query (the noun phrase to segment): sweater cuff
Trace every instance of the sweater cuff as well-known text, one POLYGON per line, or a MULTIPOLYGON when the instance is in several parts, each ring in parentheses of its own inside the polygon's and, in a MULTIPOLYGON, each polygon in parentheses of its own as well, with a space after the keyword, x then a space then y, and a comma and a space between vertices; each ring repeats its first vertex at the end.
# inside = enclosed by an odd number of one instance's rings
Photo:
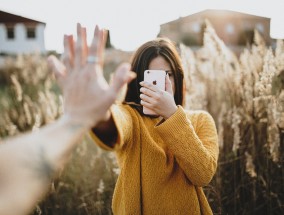
POLYGON ((113 147, 111 147, 103 143, 92 130, 89 132, 89 134, 90 136, 93 141, 101 148, 108 151, 112 151, 116 149, 113 147))
POLYGON ((166 139, 166 138, 179 137, 184 134, 182 133, 185 130, 183 129, 185 125, 189 126, 194 130, 190 120, 188 118, 182 106, 178 105, 178 108, 176 112, 169 118, 163 122, 162 123, 158 123, 155 127, 156 130, 166 139))
POLYGON ((109 151, 113 151, 118 149, 122 143, 122 134, 123 134, 122 130, 120 126, 118 126, 120 122, 119 121, 120 119, 117 112, 118 112, 119 108, 115 105, 112 105, 110 109, 111 114, 113 118, 114 122, 116 128, 118 133, 117 135, 117 139, 113 147, 109 146, 102 141, 101 140, 91 129, 89 133, 90 135, 90 136, 95 143, 100 147, 105 150, 109 151))

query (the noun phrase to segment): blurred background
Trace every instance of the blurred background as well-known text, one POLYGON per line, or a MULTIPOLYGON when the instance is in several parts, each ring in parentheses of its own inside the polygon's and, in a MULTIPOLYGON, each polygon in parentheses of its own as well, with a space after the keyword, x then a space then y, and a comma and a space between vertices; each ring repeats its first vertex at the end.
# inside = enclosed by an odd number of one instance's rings
MULTIPOLYGON (((169 37, 175 42, 181 55, 186 77, 186 108, 207 110, 214 118, 217 126, 220 152, 218 169, 211 183, 204 189, 214 214, 267 214, 271 215, 284 213, 284 170, 283 166, 284 126, 284 31, 283 25, 278 20, 283 19, 284 4, 280 1, 261 2, 253 1, 248 2, 240 1, 236 4, 219 1, 201 1, 197 3, 186 1, 128 2, 124 0, 119 3, 108 1, 101 2, 97 1, 34 1, 0 0, 0 137, 4 138, 28 131, 35 131, 44 125, 53 122, 62 114, 62 96, 53 76, 47 69, 46 58, 49 54, 61 55, 63 33, 75 34, 76 23, 80 22, 87 27, 90 36, 95 25, 100 23, 109 30, 109 34, 105 56, 105 75, 108 81, 117 64, 130 61, 134 50, 144 42, 159 36, 169 37)), ((56 180, 51 183, 49 192, 44 200, 39 202, 32 214, 87 214, 111 214, 111 201, 113 190, 119 172, 114 153, 100 150, 86 135, 73 154, 71 160, 56 180)))

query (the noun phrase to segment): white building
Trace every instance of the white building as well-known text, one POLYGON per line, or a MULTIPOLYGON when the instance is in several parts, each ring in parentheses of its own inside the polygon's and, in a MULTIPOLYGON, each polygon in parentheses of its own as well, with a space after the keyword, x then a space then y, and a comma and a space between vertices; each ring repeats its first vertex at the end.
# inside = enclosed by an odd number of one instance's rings
POLYGON ((13 14, 2 11, 0 11, 0 54, 21 54, 25 53, 25 54, 37 52, 35 53, 44 53, 46 52, 44 40, 44 35, 45 23, 13 14))

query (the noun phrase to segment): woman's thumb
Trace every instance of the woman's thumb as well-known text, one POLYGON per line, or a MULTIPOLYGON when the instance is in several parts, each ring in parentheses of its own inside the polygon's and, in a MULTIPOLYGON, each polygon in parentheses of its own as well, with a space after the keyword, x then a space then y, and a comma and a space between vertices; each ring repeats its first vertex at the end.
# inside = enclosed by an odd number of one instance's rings
POLYGON ((165 83, 165 89, 166 87, 165 91, 173 95, 173 91, 171 82, 169 78, 169 76, 167 73, 165 83))

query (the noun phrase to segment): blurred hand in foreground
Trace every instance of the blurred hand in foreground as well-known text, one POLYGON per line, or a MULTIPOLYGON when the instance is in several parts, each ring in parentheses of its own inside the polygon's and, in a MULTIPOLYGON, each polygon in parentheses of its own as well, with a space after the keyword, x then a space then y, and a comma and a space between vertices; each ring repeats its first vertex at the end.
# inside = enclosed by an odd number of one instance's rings
POLYGON ((109 86, 103 75, 103 63, 105 44, 107 36, 107 31, 96 26, 93 39, 90 47, 87 46, 86 33, 86 29, 79 24, 77 26, 77 41, 75 44, 72 36, 64 35, 64 52, 62 58, 64 65, 56 58, 53 55, 48 58, 49 64, 56 75, 58 81, 62 89, 64 97, 65 116, 71 117, 74 122, 88 127, 93 126, 104 118, 108 109, 116 99, 121 88, 135 77, 135 73, 129 72, 130 65, 125 63, 119 66, 114 75, 114 79, 109 86))
POLYGON ((106 31, 96 27, 92 44, 88 48, 86 40, 86 29, 77 24, 77 39, 76 44, 73 40, 73 36, 64 36, 64 44, 63 65, 55 56, 49 56, 48 61, 49 65, 54 72, 62 89, 64 98, 64 106, 65 110, 63 116, 55 122, 48 125, 36 132, 23 134, 16 137, 8 138, 2 141, 0 145, 0 215, 23 215, 28 214, 43 197, 48 190, 51 180, 64 165, 68 160, 69 156, 78 143, 83 134, 89 129, 94 126, 104 118, 109 108, 115 100, 121 88, 135 77, 129 70, 129 64, 123 64, 115 71, 113 83, 109 86, 103 76, 102 66, 103 64, 103 55, 106 37, 106 31))

